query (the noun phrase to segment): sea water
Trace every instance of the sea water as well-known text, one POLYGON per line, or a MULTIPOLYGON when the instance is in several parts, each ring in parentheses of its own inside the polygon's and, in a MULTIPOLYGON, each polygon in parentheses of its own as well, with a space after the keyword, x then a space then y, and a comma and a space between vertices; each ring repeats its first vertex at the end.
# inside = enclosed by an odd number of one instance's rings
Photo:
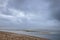
POLYGON ((42 34, 38 33, 34 32, 36 33, 30 33, 33 35, 39 37, 46 38, 52 40, 60 40, 60 34, 42 34))

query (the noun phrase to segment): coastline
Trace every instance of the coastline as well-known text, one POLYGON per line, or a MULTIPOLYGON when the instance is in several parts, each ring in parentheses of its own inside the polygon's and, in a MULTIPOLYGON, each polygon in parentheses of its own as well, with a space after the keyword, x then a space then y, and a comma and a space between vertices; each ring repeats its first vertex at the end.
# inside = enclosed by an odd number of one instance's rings
POLYGON ((49 40, 45 38, 43 38, 32 36, 27 35, 23 34, 19 34, 11 32, 8 32, 0 31, 0 40, 49 40))

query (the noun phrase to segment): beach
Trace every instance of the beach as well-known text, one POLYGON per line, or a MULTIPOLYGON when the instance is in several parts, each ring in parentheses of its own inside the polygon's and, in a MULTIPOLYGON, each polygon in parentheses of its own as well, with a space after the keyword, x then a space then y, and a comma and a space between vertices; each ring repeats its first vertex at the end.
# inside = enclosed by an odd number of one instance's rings
POLYGON ((21 34, 14 33, 12 32, 8 32, 0 31, 0 40, 49 40, 45 38, 43 38, 32 36, 21 34))

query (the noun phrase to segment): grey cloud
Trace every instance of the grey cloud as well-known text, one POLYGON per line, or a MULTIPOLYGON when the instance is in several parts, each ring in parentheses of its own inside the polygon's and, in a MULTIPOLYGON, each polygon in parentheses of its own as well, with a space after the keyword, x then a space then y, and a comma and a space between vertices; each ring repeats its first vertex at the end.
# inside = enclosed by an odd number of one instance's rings
POLYGON ((0 27, 1 25, 0 29, 22 29, 25 25, 26 24, 21 24, 19 20, 18 19, 14 19, 14 20, 9 18, 7 15, 8 18, 0 17, 0 27), (16 20, 16 21, 15 22, 15 20, 16 20), (19 22, 18 23, 18 21, 19 21, 19 22), (24 26, 23 27, 23 25, 24 25, 24 26))
POLYGON ((2 14, 8 15, 12 15, 11 14, 9 11, 7 7, 8 1, 8 0, 0 0, 0 12, 2 12, 2 14))
POLYGON ((12 13, 7 9, 3 10, 2 9, 2 14, 8 15, 12 15, 12 13))
MULTIPOLYGON (((3 10, 1 11, 2 13, 1 14, 5 15, 6 17, 3 16, 0 18, 1 20, 0 21, 1 23, 0 24, 4 24, 5 26, 7 26, 6 28, 8 28, 8 25, 10 27, 10 26, 13 26, 13 28, 19 28, 20 29, 20 28, 22 29, 22 28, 27 28, 28 29, 28 28, 34 28, 35 29, 35 28, 48 28, 48 29, 51 29, 52 28, 53 29, 53 28, 56 28, 57 29, 56 27, 58 26, 59 27, 58 23, 59 24, 59 22, 53 18, 53 20, 52 19, 51 16, 52 14, 51 14, 52 12, 51 13, 50 6, 52 6, 53 3, 51 3, 52 1, 45 1, 45 0, 9 0, 7 3, 9 4, 6 7, 3 7, 3 10), (3 19, 2 18, 3 17, 3 19), (23 12, 23 13, 22 12, 23 12), (51 19, 50 19, 51 18, 51 19), (21 21, 22 21, 22 22, 21 21)), ((53 8, 51 8, 53 10, 53 8)), ((53 14, 54 15, 54 13, 53 14)), ((60 15, 60 14, 59 14, 60 15)), ((1 16, 1 15, 0 16, 1 16)), ((60 16, 59 16, 60 17, 60 16)), ((55 17, 56 18, 56 17, 55 17)), ((12 27, 11 28, 12 28, 12 27)))
POLYGON ((17 0, 17 1, 9 1, 8 7, 14 8, 19 10, 22 10, 26 12, 34 12, 36 14, 37 13, 38 14, 42 13, 44 9, 44 12, 48 10, 48 5, 50 4, 45 2, 43 0, 25 0, 25 1, 23 0, 21 4, 21 1, 17 0), (42 7, 43 5, 44 7, 42 7), (11 3, 11 2, 13 2, 11 3), (19 1, 19 2, 18 2, 19 1), (46 4, 46 5, 45 4, 46 4), (46 8, 47 7, 47 8, 46 8))
POLYGON ((22 5, 24 4, 24 0, 9 0, 7 7, 11 7, 16 9, 20 9, 20 7, 24 7, 22 5))

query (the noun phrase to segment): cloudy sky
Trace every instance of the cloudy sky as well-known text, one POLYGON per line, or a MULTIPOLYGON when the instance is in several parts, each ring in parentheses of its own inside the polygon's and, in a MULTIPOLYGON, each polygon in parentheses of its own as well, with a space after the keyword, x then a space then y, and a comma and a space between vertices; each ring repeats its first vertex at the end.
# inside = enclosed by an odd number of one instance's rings
POLYGON ((0 0, 0 29, 52 29, 59 30, 60 28, 60 0, 0 0))

